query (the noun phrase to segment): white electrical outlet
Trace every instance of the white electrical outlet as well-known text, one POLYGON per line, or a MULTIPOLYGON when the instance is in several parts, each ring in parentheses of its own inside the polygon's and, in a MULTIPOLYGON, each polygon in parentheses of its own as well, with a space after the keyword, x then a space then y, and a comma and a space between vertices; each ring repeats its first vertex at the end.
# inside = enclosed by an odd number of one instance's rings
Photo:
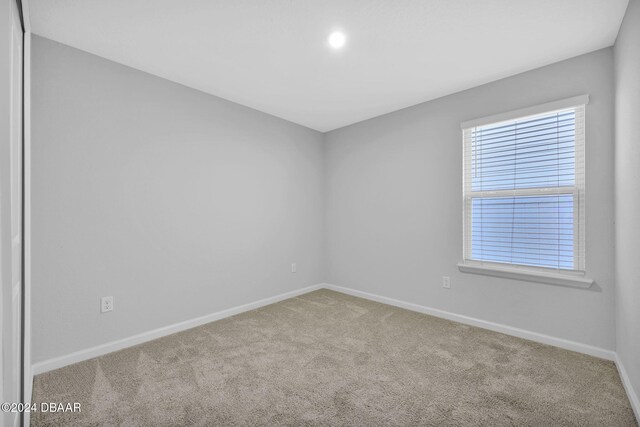
POLYGON ((114 306, 113 301, 113 296, 107 296, 101 298, 101 313, 103 313, 113 311, 114 306))
POLYGON ((443 276, 442 279, 442 284, 443 288, 450 289, 451 286, 450 281, 450 277, 448 276, 443 276))
POLYGON ((292 273, 296 273, 297 271, 297 267, 296 263, 292 263, 291 266, 291 271, 292 273))

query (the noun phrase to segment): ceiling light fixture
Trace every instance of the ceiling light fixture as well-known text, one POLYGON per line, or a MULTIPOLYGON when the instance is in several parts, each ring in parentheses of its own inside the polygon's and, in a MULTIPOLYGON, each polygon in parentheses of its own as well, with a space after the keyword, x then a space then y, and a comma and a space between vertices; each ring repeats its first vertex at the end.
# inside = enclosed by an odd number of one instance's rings
POLYGON ((339 31, 335 31, 329 35, 328 41, 331 47, 335 49, 338 49, 342 47, 345 43, 346 39, 345 35, 341 32, 339 31))

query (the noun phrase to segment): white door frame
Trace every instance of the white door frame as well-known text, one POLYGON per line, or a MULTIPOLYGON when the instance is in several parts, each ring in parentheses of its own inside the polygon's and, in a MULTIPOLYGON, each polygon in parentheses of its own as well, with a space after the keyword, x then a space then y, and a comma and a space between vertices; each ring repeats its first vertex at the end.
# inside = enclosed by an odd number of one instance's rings
MULTIPOLYGON (((23 98, 24 35, 21 16, 21 8, 16 0, 1 0, 2 17, 6 19, 0 26, 0 49, 2 56, 0 63, 0 93, 0 98, 2 114, 0 119, 0 278, 2 316, 1 314, 2 368, 2 401, 20 403, 23 399, 24 386, 23 365, 23 287, 24 283, 23 250, 24 231, 23 222, 23 98)), ((22 421, 22 416, 17 412, 1 412, 0 416, 4 426, 18 426, 22 421)))
MULTIPOLYGON (((22 8, 23 27, 24 31, 23 94, 23 217, 23 333, 22 361, 23 365, 23 402, 32 402, 33 375, 31 353, 31 46, 32 38, 28 0, 18 0, 22 8)), ((27 427, 30 423, 30 413, 23 413, 23 425, 27 427)))
MULTIPOLYGON (((30 35, 25 33, 24 16, 28 17, 23 4, 25 0, 0 0, 0 15, 4 19, 0 24, 0 53, 0 86, 0 112, 0 218, 0 340, 2 347, 0 354, 0 367, 2 374, 0 385, 0 402, 21 402, 30 401, 32 384, 30 353, 30 258, 24 255, 30 251, 30 245, 25 243, 30 237, 30 215, 25 215, 26 209, 30 209, 30 148, 25 142, 30 136, 29 110, 30 88, 30 35)), ((29 424, 29 418, 15 413, 0 413, 0 425, 13 426, 29 424)))

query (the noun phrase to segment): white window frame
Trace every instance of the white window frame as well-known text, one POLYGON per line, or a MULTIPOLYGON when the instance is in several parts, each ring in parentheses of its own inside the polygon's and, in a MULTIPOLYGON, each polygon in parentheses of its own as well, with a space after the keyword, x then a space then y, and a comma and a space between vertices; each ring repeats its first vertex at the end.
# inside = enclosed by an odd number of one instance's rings
POLYGON ((513 190, 479 191, 471 191, 471 169, 468 164, 471 160, 471 131, 477 127, 575 108, 577 114, 584 116, 589 99, 588 94, 574 97, 468 121, 461 123, 463 138, 463 261, 457 265, 462 272, 567 286, 587 288, 594 282, 585 276, 585 161, 584 153, 585 147, 585 120, 576 121, 576 126, 582 126, 582 129, 576 129, 575 151, 576 173, 575 186, 567 187, 535 188, 513 190), (574 269, 570 270, 477 260, 471 259, 471 198, 504 196, 513 197, 549 195, 573 194, 574 202, 574 269))

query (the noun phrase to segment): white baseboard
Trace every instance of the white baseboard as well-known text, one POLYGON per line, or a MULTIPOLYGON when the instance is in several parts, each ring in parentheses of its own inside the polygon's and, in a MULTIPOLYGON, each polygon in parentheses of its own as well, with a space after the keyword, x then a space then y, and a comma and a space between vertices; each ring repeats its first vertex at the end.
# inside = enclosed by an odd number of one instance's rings
MULTIPOLYGON (((350 295, 410 310, 457 322, 490 330, 573 351, 597 357, 615 362, 625 389, 636 417, 640 421, 640 401, 633 387, 622 362, 614 351, 604 349, 543 334, 433 308, 361 291, 326 283, 322 283, 260 300, 168 326, 83 350, 34 364, 30 373, 30 380, 25 388, 25 399, 28 403, 32 400, 31 389, 34 376, 46 372, 165 336, 271 304, 319 289, 324 288, 350 295)), ((25 425, 28 425, 29 418, 25 415, 25 425)))
POLYGON ((110 342, 55 358, 32 364, 31 375, 33 376, 129 347, 155 339, 258 308, 319 289, 324 288, 402 308, 486 329, 586 354, 612 361, 616 360, 616 354, 612 351, 580 343, 513 327, 466 316, 370 293, 330 284, 324 283, 307 287, 228 309, 200 317, 160 328, 115 341, 110 342))
POLYGON ((238 314, 265 306, 322 288, 322 285, 314 285, 307 287, 292 291, 207 315, 160 328, 115 341, 82 350, 66 355, 33 364, 31 371, 33 376, 69 365, 93 358, 165 336, 238 314))
POLYGON ((638 395, 634 389, 630 379, 623 364, 618 355, 616 355, 615 361, 621 380, 630 402, 636 417, 636 419, 640 424, 640 400, 638 395))
POLYGON ((616 353, 613 351, 564 339, 505 325, 458 314, 446 311, 399 300, 370 293, 325 283, 322 287, 339 292, 386 304, 410 310, 457 322, 490 330, 569 350, 593 356, 612 361, 616 360, 616 353))

